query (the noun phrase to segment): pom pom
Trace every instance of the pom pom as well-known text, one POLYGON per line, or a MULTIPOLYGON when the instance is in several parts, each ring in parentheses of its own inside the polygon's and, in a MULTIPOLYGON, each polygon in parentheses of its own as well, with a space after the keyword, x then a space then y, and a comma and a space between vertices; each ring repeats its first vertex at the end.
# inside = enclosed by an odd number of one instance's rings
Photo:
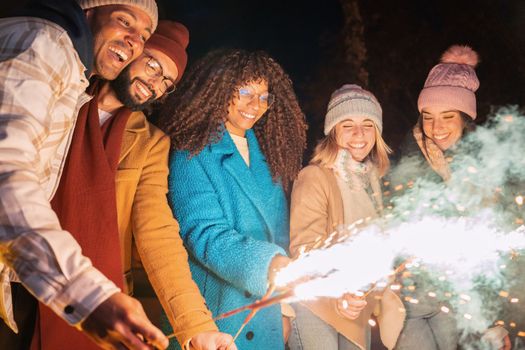
POLYGON ((441 63, 449 63, 464 64, 469 65, 473 67, 476 67, 479 61, 478 55, 473 49, 468 46, 454 45, 447 49, 444 53, 441 58, 441 63))

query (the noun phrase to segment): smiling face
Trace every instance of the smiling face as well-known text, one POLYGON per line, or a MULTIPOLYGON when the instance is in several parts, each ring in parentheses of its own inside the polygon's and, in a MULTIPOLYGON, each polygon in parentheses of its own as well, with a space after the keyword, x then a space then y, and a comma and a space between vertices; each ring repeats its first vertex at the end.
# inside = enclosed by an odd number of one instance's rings
POLYGON ((127 65, 141 54, 144 48, 145 41, 151 36, 152 28, 152 23, 150 17, 143 11, 136 7, 123 5, 107 5, 94 8, 87 11, 86 14, 93 33, 94 45, 94 73, 107 80, 114 80, 123 69, 127 65))
POLYGON ((457 143, 462 136, 465 127, 465 123, 459 111, 455 110, 449 110, 445 108, 437 107, 427 107, 422 110, 421 114, 423 131, 426 137, 430 138, 443 152, 457 143))
POLYGON ((153 48, 147 48, 141 56, 134 61, 127 67, 123 71, 115 80, 111 82, 111 86, 116 93, 119 100, 127 107, 133 110, 142 110, 163 96, 177 78, 178 76, 178 70, 176 65, 171 58, 161 51, 153 48), (159 75, 155 75, 151 73, 153 68, 158 70, 159 75))
POLYGON ((266 80, 259 80, 248 82, 240 87, 232 98, 229 105, 227 119, 225 122, 225 126, 228 131, 235 135, 244 137, 246 131, 252 128, 268 109, 268 103, 266 103, 268 95, 268 85, 266 80))
POLYGON ((360 162, 364 160, 369 154, 376 142, 376 128, 374 122, 366 116, 360 117, 350 117, 347 119, 338 123, 335 127, 336 140, 339 147, 346 149, 349 151, 353 159, 360 162))

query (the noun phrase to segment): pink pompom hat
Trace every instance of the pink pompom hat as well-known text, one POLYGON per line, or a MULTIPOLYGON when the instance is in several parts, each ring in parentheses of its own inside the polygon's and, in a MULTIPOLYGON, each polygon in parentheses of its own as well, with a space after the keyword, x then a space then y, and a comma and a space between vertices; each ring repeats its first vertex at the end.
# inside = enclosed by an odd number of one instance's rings
POLYGON ((477 116, 476 107, 476 98, 475 93, 479 86, 479 81, 476 75, 475 69, 479 60, 478 55, 470 46, 453 45, 442 55, 440 63, 433 67, 428 76, 418 99, 418 109, 420 113, 425 107, 438 106, 460 111, 465 113, 474 120, 477 116))

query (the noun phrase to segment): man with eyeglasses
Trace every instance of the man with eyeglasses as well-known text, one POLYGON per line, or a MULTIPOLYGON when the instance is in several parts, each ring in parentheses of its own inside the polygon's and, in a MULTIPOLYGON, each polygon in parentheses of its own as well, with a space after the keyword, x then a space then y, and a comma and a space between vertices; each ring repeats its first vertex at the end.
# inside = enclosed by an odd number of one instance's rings
POLYGON ((155 0, 30 0, 9 17, 0 18, 0 319, 0 349, 27 349, 31 340, 36 316, 36 304, 34 296, 71 326, 81 330, 100 346, 106 348, 125 347, 144 350, 150 348, 144 344, 143 338, 160 348, 165 348, 169 341, 147 318, 139 303, 125 294, 84 256, 78 244, 67 231, 61 227, 50 205, 59 181, 68 150, 79 107, 90 98, 84 92, 90 76, 98 76, 110 80, 115 78, 125 66, 142 53, 145 42, 155 29, 159 17, 155 0))
MULTIPOLYGON (((138 253, 150 281, 173 327, 177 341, 185 347, 200 350, 214 350, 227 347, 233 338, 229 335, 219 332, 191 275, 186 252, 179 234, 179 227, 166 200, 170 140, 164 133, 148 122, 142 110, 174 90, 184 71, 187 61, 186 49, 189 39, 188 31, 181 23, 160 20, 157 29, 145 46, 144 52, 123 71, 116 80, 93 82, 89 90, 95 97, 80 110, 71 148, 60 184, 52 203, 62 225, 70 231, 79 242, 85 255, 91 258, 95 266, 112 267, 104 273, 117 281, 123 282, 123 288, 128 294, 133 294, 132 262, 134 253, 138 253), (95 235, 89 227, 92 222, 100 219, 100 212, 115 212, 118 234, 113 237, 110 230, 104 235, 95 235), (106 195, 111 191, 113 202, 106 195)), ((88 349, 89 345, 80 335, 62 326, 56 317, 41 307, 40 337, 51 338, 57 337, 56 348, 88 349)))

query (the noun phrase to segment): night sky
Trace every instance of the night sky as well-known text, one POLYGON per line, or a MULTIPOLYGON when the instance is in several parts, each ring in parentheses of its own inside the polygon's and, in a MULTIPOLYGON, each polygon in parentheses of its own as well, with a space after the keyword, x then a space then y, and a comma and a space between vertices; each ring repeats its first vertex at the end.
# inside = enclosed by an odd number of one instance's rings
MULTIPOLYGON (((481 60, 477 70, 481 85, 477 93, 478 109, 478 122, 482 122, 494 106, 513 104, 522 105, 525 94, 525 2, 520 0, 396 0, 357 1, 364 28, 363 42, 367 57, 362 66, 369 74, 368 84, 362 84, 377 96, 384 110, 384 138, 395 149, 417 119, 417 97, 431 67, 437 63, 441 54, 452 44, 469 44, 479 53, 481 60)), ((342 9, 342 3, 355 0, 267 0, 262 2, 234 0, 158 0, 160 18, 179 20, 190 29, 189 65, 209 50, 220 47, 234 47, 266 50, 282 65, 292 78, 301 105, 309 122, 309 151, 322 135, 322 124, 327 103, 332 92, 344 83, 358 83, 356 76, 348 67, 348 61, 345 57, 346 44, 351 35, 344 25, 346 17, 342 9)), ((2 1, 0 5, 0 15, 14 3, 2 1)))
MULTIPOLYGON (((479 0, 475 1, 451 0, 431 1, 409 0, 358 1, 364 26, 364 42, 367 52, 365 67, 369 74, 368 88, 377 96, 384 109, 384 137, 395 149, 417 119, 417 97, 431 67, 437 63, 441 54, 452 44, 469 44, 478 52, 481 60, 477 70, 481 85, 477 93, 479 122, 483 121, 493 106, 509 104, 522 104, 525 88, 525 2, 517 0, 507 1, 479 0)), ((224 46, 266 50, 281 63, 293 80, 301 104, 309 122, 309 149, 320 138, 325 109, 331 92, 344 83, 356 83, 355 75, 349 74, 342 57, 345 48, 344 15, 340 4, 345 0, 300 1, 296 0, 268 0, 261 2, 230 0, 223 1, 205 0, 163 0, 159 2, 161 18, 175 19, 186 24, 190 31, 189 64, 211 49, 224 46)))

